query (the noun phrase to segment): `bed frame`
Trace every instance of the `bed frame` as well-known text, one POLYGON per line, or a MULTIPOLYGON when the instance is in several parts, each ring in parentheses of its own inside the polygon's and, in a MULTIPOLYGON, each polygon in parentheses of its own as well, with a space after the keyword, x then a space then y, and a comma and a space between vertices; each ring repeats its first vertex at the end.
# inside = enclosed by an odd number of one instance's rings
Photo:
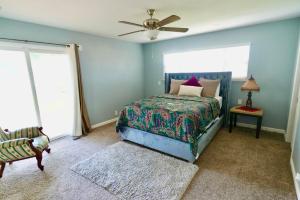
POLYGON ((186 80, 194 76, 199 79, 201 78, 210 79, 220 79, 220 96, 222 96, 222 105, 220 117, 217 119, 215 121, 198 140, 198 150, 196 155, 193 154, 191 150, 191 144, 167 137, 136 129, 128 127, 122 127, 119 133, 122 140, 127 140, 141 145, 149 148, 154 149, 181 159, 183 159, 193 163, 199 156, 210 142, 218 131, 222 125, 226 125, 228 120, 229 99, 229 95, 231 83, 231 72, 211 72, 207 73, 165 73, 165 92, 168 93, 169 92, 171 79, 175 79, 186 80))

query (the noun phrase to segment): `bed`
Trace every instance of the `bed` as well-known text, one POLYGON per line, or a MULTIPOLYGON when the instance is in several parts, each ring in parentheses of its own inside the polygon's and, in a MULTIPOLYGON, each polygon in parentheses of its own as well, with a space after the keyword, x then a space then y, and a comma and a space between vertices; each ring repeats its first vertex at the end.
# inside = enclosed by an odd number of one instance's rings
POLYGON ((208 73, 169 73, 165 74, 165 95, 152 96, 132 103, 124 107, 120 113, 116 128, 122 140, 127 140, 164 153, 192 162, 196 160, 213 138, 222 125, 227 124, 228 116, 228 102, 231 80, 231 72, 210 72, 208 73), (216 98, 212 97, 193 97, 169 95, 170 85, 171 79, 187 80, 193 76, 197 78, 216 79, 220 79, 220 97, 216 98))

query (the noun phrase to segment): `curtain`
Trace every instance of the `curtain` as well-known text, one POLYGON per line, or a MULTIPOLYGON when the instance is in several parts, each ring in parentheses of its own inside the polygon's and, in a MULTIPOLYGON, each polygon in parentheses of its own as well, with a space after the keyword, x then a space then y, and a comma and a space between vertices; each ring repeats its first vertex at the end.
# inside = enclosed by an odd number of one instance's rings
POLYGON ((73 81, 72 79, 73 84, 74 94, 74 122, 72 136, 77 137, 88 134, 91 130, 91 127, 89 118, 86 105, 84 98, 83 88, 82 84, 81 71, 80 60, 79 56, 78 45, 74 44, 71 44, 68 48, 68 52, 70 57, 71 63, 71 70, 73 81))

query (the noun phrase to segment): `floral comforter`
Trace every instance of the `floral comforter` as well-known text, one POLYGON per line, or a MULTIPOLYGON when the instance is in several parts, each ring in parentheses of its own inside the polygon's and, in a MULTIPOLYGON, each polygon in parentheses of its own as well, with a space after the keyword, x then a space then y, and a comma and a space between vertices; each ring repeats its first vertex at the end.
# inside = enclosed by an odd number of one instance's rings
POLYGON ((192 144, 194 146, 197 142, 198 137, 204 132, 206 128, 220 113, 220 106, 217 99, 209 97, 192 97, 184 96, 163 95, 159 96, 154 96, 137 101, 124 107, 120 114, 117 124, 117 131, 118 131, 125 126, 168 137, 192 144))

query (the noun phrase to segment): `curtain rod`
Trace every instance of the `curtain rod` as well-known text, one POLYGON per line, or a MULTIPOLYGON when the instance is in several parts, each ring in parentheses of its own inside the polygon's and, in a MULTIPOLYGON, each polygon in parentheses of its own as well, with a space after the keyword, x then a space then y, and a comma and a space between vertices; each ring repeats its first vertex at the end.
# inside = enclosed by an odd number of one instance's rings
MULTIPOLYGON (((44 44, 50 45, 61 46, 70 47, 70 45, 68 44, 52 43, 46 42, 34 41, 30 40, 26 40, 11 38, 0 38, 0 40, 16 41, 17 42, 31 43, 44 44)), ((78 46, 77 44, 76 46, 78 46)))

